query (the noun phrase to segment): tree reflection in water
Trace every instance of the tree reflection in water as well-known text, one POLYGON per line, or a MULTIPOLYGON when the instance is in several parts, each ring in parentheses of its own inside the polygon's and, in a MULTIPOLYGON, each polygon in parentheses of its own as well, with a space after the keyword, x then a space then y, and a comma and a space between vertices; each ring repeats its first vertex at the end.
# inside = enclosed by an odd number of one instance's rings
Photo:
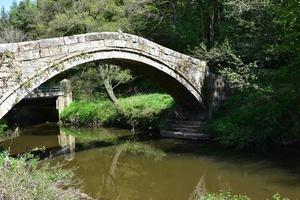
POLYGON ((162 159, 166 155, 162 150, 156 149, 149 145, 138 142, 131 141, 127 141, 127 142, 117 145, 114 149, 115 152, 110 165, 109 169, 107 173, 103 175, 103 184, 100 190, 99 197, 105 197, 105 199, 120 200, 120 193, 117 181, 116 180, 116 176, 117 170, 121 172, 126 172, 127 175, 135 176, 139 176, 143 174, 143 170, 136 165, 128 164, 120 162, 121 155, 125 153, 134 155, 138 154, 153 158, 153 159, 158 160, 162 159))

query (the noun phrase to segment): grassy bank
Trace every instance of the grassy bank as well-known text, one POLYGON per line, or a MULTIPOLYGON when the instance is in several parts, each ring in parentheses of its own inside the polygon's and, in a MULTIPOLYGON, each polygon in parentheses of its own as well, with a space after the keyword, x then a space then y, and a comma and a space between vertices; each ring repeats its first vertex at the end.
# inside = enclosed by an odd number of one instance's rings
POLYGON ((51 166, 49 162, 44 161, 41 163, 30 155, 28 155, 18 158, 13 158, 9 157, 6 153, 0 153, 0 199, 14 200, 23 199, 21 200, 38 199, 61 200, 73 199, 75 200, 83 199, 91 199, 83 194, 82 194, 80 190, 72 188, 75 183, 72 171, 62 170, 60 166, 51 166))
POLYGON ((63 123, 78 125, 94 125, 113 126, 130 127, 133 125, 140 128, 146 129, 150 128, 153 129, 158 128, 159 125, 160 117, 174 105, 174 101, 171 96, 164 94, 154 93, 156 94, 138 95, 134 96, 125 98, 120 98, 119 100, 122 108, 122 112, 118 112, 113 103, 106 99, 89 102, 86 101, 74 102, 62 112, 60 116, 63 123))

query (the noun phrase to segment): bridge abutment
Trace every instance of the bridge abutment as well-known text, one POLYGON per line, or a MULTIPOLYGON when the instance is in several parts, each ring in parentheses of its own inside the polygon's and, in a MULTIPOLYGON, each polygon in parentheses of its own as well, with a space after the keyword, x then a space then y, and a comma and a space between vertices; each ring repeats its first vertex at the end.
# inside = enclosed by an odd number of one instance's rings
POLYGON ((63 91, 63 95, 59 96, 58 97, 56 103, 56 107, 59 113, 60 114, 63 110, 66 107, 70 105, 73 100, 72 95, 72 90, 71 81, 66 79, 65 79, 60 82, 60 89, 62 93, 63 91))

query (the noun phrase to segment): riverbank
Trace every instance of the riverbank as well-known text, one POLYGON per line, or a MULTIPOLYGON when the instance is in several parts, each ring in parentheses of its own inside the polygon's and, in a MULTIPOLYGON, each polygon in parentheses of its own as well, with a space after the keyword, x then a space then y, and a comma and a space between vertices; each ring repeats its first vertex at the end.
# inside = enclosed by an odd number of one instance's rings
POLYGON ((63 200, 67 199, 78 200, 91 200, 93 199, 74 187, 78 184, 71 170, 62 169, 60 165, 51 165, 49 161, 40 162, 30 154, 23 155, 22 157, 16 158, 9 157, 7 153, 0 153, 0 189, 0 199, 5 199, 9 200, 13 199, 17 200, 20 199, 25 200, 36 199, 63 200))
POLYGON ((162 116, 172 109, 174 105, 174 100, 170 95, 164 94, 154 93, 156 94, 149 94, 137 95, 129 97, 123 98, 119 98, 121 109, 122 107, 122 112, 118 111, 112 102, 106 99, 95 100, 90 102, 84 101, 74 102, 61 113, 60 117, 63 124, 68 124, 78 126, 97 126, 131 128, 137 128, 147 130, 154 130, 158 128, 163 125, 162 116))

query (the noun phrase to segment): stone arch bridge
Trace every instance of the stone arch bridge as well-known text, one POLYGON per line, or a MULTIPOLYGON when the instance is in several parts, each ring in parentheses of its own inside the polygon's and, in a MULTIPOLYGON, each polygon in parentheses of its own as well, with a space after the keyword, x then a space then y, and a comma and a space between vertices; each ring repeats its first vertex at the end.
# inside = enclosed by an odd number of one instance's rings
POLYGON ((207 73, 207 66, 205 62, 180 53, 164 47, 141 37, 129 34, 110 32, 103 32, 99 33, 92 33, 63 37, 16 43, 0 44, 0 119, 15 105, 36 88, 53 77, 58 75, 70 69, 83 64, 95 61, 101 61, 115 64, 123 67, 127 67, 141 73, 159 83, 164 88, 176 99, 186 105, 196 109, 197 105, 203 105, 203 87, 207 73))

